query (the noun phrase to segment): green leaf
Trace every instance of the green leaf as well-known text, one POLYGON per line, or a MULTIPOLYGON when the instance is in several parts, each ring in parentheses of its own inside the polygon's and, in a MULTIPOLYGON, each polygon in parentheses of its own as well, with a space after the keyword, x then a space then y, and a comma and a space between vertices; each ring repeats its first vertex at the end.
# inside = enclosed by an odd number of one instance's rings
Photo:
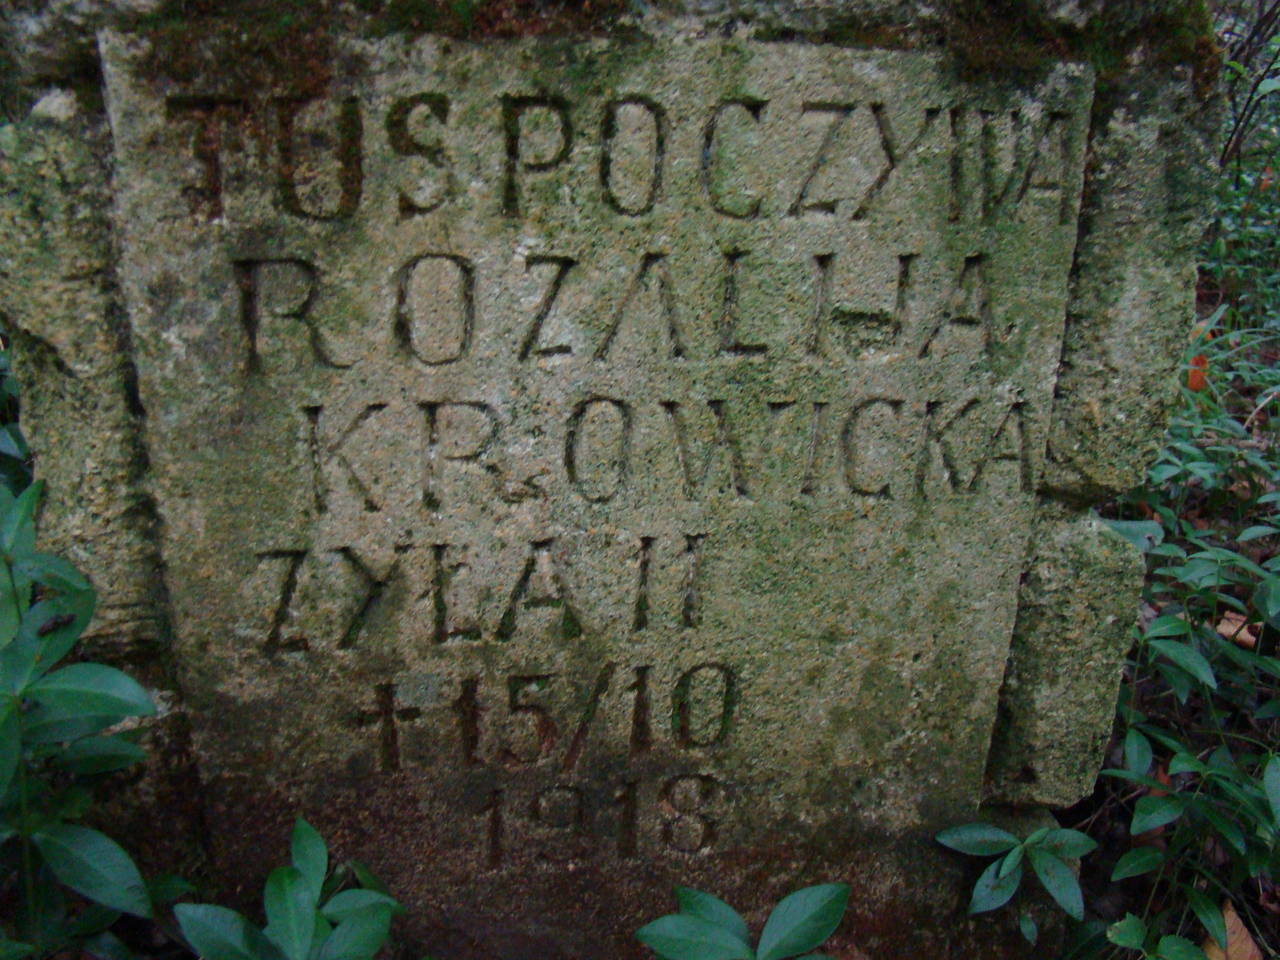
POLYGON ((1254 714, 1254 719, 1259 720, 1280 718, 1280 696, 1270 700, 1261 706, 1254 714))
POLYGON ((98 934, 107 929, 120 918, 122 912, 97 904, 91 904, 77 916, 69 926, 68 935, 73 939, 79 939, 98 934))
POLYGON ((146 881, 148 891, 153 904, 169 904, 195 891, 192 885, 179 875, 166 872, 152 877, 146 881))
POLYGON ((30 944, 9 939, 4 933, 0 930, 0 960, 16 960, 29 955, 35 951, 35 947, 30 944))
POLYGON ((746 922, 733 908, 723 901, 710 894, 684 887, 675 887, 675 894, 680 907, 680 913, 697 917, 720 927, 745 942, 749 942, 749 932, 746 922))
POLYGON ((390 895, 389 889, 381 881, 376 878, 365 864, 357 860, 352 860, 348 862, 361 887, 381 893, 390 895))
POLYGON ((1020 845, 1007 853, 1000 862, 1000 866, 998 872, 998 877, 1003 878, 1020 866, 1023 860, 1028 847, 1027 845, 1020 845))
POLYGON ((1157 957, 1161 960, 1207 960, 1205 953, 1198 947, 1186 939, 1176 936, 1165 936, 1160 939, 1157 949, 1157 957))
POLYGON ((1033 917, 1027 912, 1024 912, 1019 915, 1019 927, 1022 934, 1027 941, 1034 945, 1037 941, 1038 935, 1038 931, 1036 923, 1033 917))
POLYGON ((999 854, 1019 845, 1020 841, 1015 835, 996 827, 980 823, 972 823, 947 829, 938 834, 935 839, 943 845, 960 852, 973 855, 984 856, 999 854))
POLYGON ((1147 936, 1147 928, 1145 923, 1138 917, 1129 912, 1124 919, 1110 926, 1107 930, 1107 939, 1118 946, 1130 949, 1142 950, 1147 936))
POLYGON ((1200 653, 1187 644, 1177 640, 1148 640, 1148 646, 1194 676, 1198 680, 1212 689, 1217 689, 1217 681, 1211 666, 1200 653))
POLYGON ((1073 919, 1083 922, 1084 912, 1082 895, 1077 879, 1069 867, 1056 857, 1040 848, 1031 848, 1028 853, 1032 868, 1046 890, 1073 919))
MULTIPOLYGON (((1160 523, 1153 521, 1121 521, 1104 519, 1103 523, 1137 548, 1141 552, 1145 553, 1162 542, 1165 534, 1164 528, 1160 523)), ((1173 472, 1178 472, 1176 467, 1173 472)))
POLYGON ((54 824, 43 827, 31 836, 45 862, 60 882, 89 899, 120 911, 142 917, 151 917, 152 910, 146 887, 135 865, 124 850, 103 834, 87 828, 65 824, 54 824))
POLYGON ((718 926, 703 919, 685 914, 673 914, 658 919, 636 931, 636 938, 666 960, 754 960, 755 955, 746 942, 718 926))
POLYGON ((119 670, 97 663, 77 663, 54 671, 27 687, 26 694, 41 703, 54 708, 73 709, 82 714, 126 717, 155 715, 156 708, 149 694, 134 680, 119 670))
POLYGON ((1000 861, 995 861, 989 865, 976 882, 968 909, 969 914, 974 914, 998 909, 1010 900, 1021 882, 1023 871, 1021 864, 1003 878, 999 876, 1000 861))
POLYGON ((1280 757, 1273 756, 1266 765, 1263 777, 1263 785, 1265 794, 1272 813, 1273 819, 1280 825, 1280 757))
POLYGON ((326 874, 328 870, 328 853, 326 844, 320 834, 305 819, 297 818, 291 840, 292 865, 297 868, 311 893, 313 903, 318 903, 326 874))
POLYGON ((1125 765, 1130 772, 1136 774, 1147 774, 1153 759, 1153 751, 1149 740, 1137 729, 1131 727, 1126 734, 1124 745, 1125 765))
POLYGON ((245 918, 234 910, 210 904, 179 904, 173 909, 183 935, 196 954, 203 960, 284 960, 279 949, 245 918))
POLYGON ((0 548, 7 557, 14 558, 33 552, 35 542, 34 515, 43 491, 44 481, 40 479, 27 488, 7 511, 0 523, 0 548))
POLYGON ((1046 851, 1060 858, 1079 858, 1087 855, 1097 849, 1097 844, 1092 838, 1079 831, 1059 828, 1050 830, 1041 845, 1046 851))
POLYGON ((352 914, 335 928, 324 941, 317 956, 318 960, 370 960, 388 939, 392 912, 384 908, 372 908, 352 914))
POLYGON ((1185 808, 1185 802, 1177 796, 1155 797, 1147 795, 1138 799, 1135 805, 1135 810, 1129 832, 1135 836, 1175 821, 1180 818, 1185 808))
POLYGON ((15 590, 15 586, 8 565, 0 558, 0 645, 9 643, 16 634, 19 626, 21 615, 15 590))
POLYGON ((1190 625, 1186 620, 1170 615, 1158 617, 1147 629, 1143 638, 1150 639, 1160 637, 1187 636, 1191 633, 1190 625))
POLYGON ((312 949, 309 960, 316 960, 319 954, 321 948, 333 929, 333 925, 318 912, 315 915, 315 925, 312 943, 312 949))
POLYGON ((120 718, 116 716, 83 715, 74 709, 53 709, 40 705, 22 714, 22 740, 27 746, 71 741, 100 732, 118 722, 120 718))
POLYGON ((85 775, 116 771, 145 761, 146 753, 143 748, 122 736, 114 735, 84 739, 70 743, 61 754, 60 762, 74 773, 85 775))
POLYGON ((1170 776, 1187 773, 1206 774, 1209 769, 1190 753, 1181 752, 1176 754, 1171 760, 1168 767, 1168 772, 1170 776))
POLYGON ((136 955, 118 938, 111 933, 104 931, 80 943, 81 951, 96 960, 137 960, 136 955))
POLYGON ((402 913, 403 909, 397 901, 388 895, 367 889, 352 889, 336 893, 321 909, 322 916, 335 923, 341 923, 351 914, 369 909, 374 907, 388 909, 394 914, 402 913))
POLYGON ((1227 949, 1227 929, 1222 910, 1216 902, 1205 892, 1189 885, 1184 885, 1183 890, 1186 899, 1208 934, 1213 938, 1224 951, 1227 949))
POLYGON ((773 910, 767 920, 758 945, 758 960, 783 960, 814 949, 826 940, 835 931, 846 909, 850 891, 848 884, 823 884, 802 889, 784 898, 773 910))
POLYGON ((1111 876, 1113 882, 1146 873, 1161 867, 1165 861, 1165 852, 1154 847, 1144 846, 1128 851, 1118 860, 1111 876))
POLYGON ((1280 80, 1273 78, 1267 78, 1260 83, 1256 89, 1255 94, 1260 97, 1268 95, 1280 89, 1280 80))
POLYGON ((21 758, 22 744, 22 732, 21 719, 17 703, 14 699, 8 698, 0 707, 0 798, 7 792, 21 758))
POLYGON ((264 907, 268 923, 264 932, 266 937, 278 946, 289 960, 307 960, 311 950, 316 902, 311 895, 311 890, 298 869, 292 866, 283 866, 272 871, 267 880, 264 891, 264 907))
POLYGON ((53 591, 62 594, 88 591, 92 589, 89 583, 70 562, 59 556, 39 553, 33 553, 15 562, 14 569, 21 572, 27 578, 53 591))
POLYGON ((1238 535, 1235 539, 1237 543, 1242 543, 1251 540, 1275 534, 1280 532, 1277 528, 1265 525, 1255 525, 1247 528, 1238 535))

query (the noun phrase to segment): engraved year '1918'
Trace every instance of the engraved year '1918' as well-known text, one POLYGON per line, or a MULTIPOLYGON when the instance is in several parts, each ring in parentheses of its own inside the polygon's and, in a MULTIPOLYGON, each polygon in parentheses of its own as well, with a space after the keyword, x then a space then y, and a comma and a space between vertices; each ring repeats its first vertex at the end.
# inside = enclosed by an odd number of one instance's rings
MULTIPOLYGON (((491 869, 500 866, 512 832, 511 817, 521 817, 531 834, 580 850, 595 835, 612 837, 619 857, 637 856, 641 832, 642 804, 652 804, 658 820, 656 836, 667 849, 691 854, 711 849, 718 835, 726 785, 708 773, 669 771, 651 785, 635 769, 608 783, 583 783, 584 754, 593 729, 612 724, 601 713, 612 687, 623 684, 630 701, 626 723, 611 725, 626 733, 616 752, 632 767, 661 745, 676 755, 700 756, 725 744, 731 735, 740 696, 740 683, 734 670, 723 663, 701 662, 678 674, 668 698, 651 689, 652 665, 621 669, 612 661, 602 666, 569 724, 539 697, 565 679, 554 674, 508 675, 496 703, 488 703, 479 677, 462 678, 450 707, 457 733, 457 751, 463 769, 487 769, 502 778, 487 790, 479 816, 484 820, 484 861, 491 869), (511 779, 510 775, 535 770, 545 774, 533 788, 511 779), (504 734, 484 730, 485 716, 492 711, 504 734)), ((400 725, 412 725, 424 718, 423 710, 399 702, 395 683, 376 687, 374 708, 356 715, 356 727, 376 727, 380 767, 388 772, 402 769, 400 725)))

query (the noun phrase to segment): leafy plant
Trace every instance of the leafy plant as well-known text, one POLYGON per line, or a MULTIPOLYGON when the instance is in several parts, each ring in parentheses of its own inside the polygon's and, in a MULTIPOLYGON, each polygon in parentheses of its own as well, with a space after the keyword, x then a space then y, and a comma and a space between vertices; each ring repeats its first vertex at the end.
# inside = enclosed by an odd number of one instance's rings
POLYGON ((637 938, 665 960, 783 960, 804 955, 805 960, 831 960, 825 955, 810 953, 832 935, 847 909, 850 888, 843 884, 825 884, 802 889, 784 898, 771 912, 757 945, 752 949, 747 923, 732 907, 712 895, 679 886, 675 890, 680 911, 651 922, 636 933, 637 938))
POLYGON ((133 732, 113 729, 122 721, 152 715, 156 709, 148 693, 125 673, 94 662, 57 666, 72 649, 92 615, 97 595, 68 561, 35 551, 34 518, 43 487, 38 481, 16 497, 0 483, 0 869, 4 884, 16 886, 22 907, 12 929, 0 932, 0 960, 49 955, 74 944, 104 946, 105 931, 122 913, 151 917, 153 897, 129 855, 109 837, 80 823, 91 807, 90 788, 104 776, 145 758, 133 732), (65 890, 71 891, 90 904, 72 915, 65 890))
POLYGON ((298 819, 292 835, 292 864, 274 869, 267 879, 263 896, 267 927, 261 931, 237 911, 211 904, 179 904, 173 909, 184 937, 198 955, 206 960, 370 960, 388 939, 391 916, 403 910, 362 863, 348 862, 330 871, 327 846, 317 831, 304 820, 298 819))
MULTIPOLYGON (((976 856, 998 856, 981 875, 975 885, 969 907, 970 915, 996 910, 1010 901, 1018 889, 1024 876, 1024 866, 1028 863, 1044 888, 1065 911, 1076 920, 1083 920, 1083 895, 1072 868, 1066 861, 1086 856, 1097 847, 1096 842, 1086 835, 1074 830, 1046 827, 1035 830, 1024 840, 1009 832, 989 824, 973 823, 950 828, 939 833, 936 839, 945 846, 963 853, 976 856)), ((1039 935, 1034 919, 1025 911, 1020 914, 1020 929, 1028 941, 1035 943, 1039 935)))

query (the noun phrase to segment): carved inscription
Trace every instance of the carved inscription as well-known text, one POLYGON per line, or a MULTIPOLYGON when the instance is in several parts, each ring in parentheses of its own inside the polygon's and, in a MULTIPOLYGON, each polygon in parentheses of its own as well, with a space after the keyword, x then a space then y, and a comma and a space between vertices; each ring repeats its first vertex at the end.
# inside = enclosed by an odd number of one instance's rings
MULTIPOLYGON (((108 32, 102 41, 120 169, 141 186, 120 196, 129 310, 176 602, 179 656, 192 658, 193 704, 226 704, 250 730, 267 702, 309 748, 260 751, 282 782, 302 783, 323 769, 381 778, 414 790, 439 827, 431 842, 459 848, 474 871, 563 870, 585 858, 697 857, 733 846, 745 828, 801 832, 832 823, 829 797, 883 770, 932 770, 939 737, 978 757, 991 727, 1016 609, 1017 580, 1046 462, 1093 88, 1087 68, 1061 64, 1022 84, 957 76, 932 54, 718 40, 659 41, 660 58, 615 45, 366 40, 304 90, 284 79, 249 90, 211 74, 157 81, 131 44, 108 32), (973 695, 962 724, 942 699, 959 684, 973 695), (866 703, 892 705, 865 721, 866 703)), ((915 800, 888 790, 869 816, 919 823, 915 800)), ((260 762, 243 743, 202 734, 224 768, 260 762)))

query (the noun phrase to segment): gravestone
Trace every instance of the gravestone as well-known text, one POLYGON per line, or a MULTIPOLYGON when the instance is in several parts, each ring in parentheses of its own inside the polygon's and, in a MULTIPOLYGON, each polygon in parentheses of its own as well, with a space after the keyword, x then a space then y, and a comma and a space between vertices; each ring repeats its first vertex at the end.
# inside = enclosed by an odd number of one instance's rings
MULTIPOLYGON (((176 69, 145 31, 111 28, 97 38, 108 129, 96 149, 111 162, 111 233, 83 240, 110 261, 116 356, 135 419, 114 412, 109 437, 132 452, 126 485, 153 519, 133 527, 129 557, 163 584, 150 595, 208 794, 214 858, 260 870, 257 822, 303 811, 372 858, 410 909, 412 936, 438 956, 583 956, 628 950, 628 932, 663 910, 662 890, 690 879, 764 903, 779 884, 853 878, 862 902, 839 942, 847 957, 1022 949, 989 926, 960 925, 965 869, 927 843, 931 830, 973 816, 981 800, 1065 804, 1088 790, 1105 742, 1140 560, 1077 504, 1107 484, 1073 435, 1059 367, 1090 318, 1067 324, 1090 284, 1081 274, 1081 197, 1096 112, 1094 67, 1065 56, 1012 76, 961 70, 946 50, 857 48, 670 30, 635 38, 488 41, 341 33, 316 72, 238 72, 213 37, 176 69), (161 556, 143 556, 140 533, 155 530, 161 556)), ((1184 298, 1184 278, 1127 278, 1130 293, 1184 298)), ((42 156, 88 149, 40 131, 73 118, 38 117, 42 156)), ((55 408, 31 429, 53 437, 71 421, 55 408)), ((21 144, 7 148, 17 167, 40 168, 21 144)))

